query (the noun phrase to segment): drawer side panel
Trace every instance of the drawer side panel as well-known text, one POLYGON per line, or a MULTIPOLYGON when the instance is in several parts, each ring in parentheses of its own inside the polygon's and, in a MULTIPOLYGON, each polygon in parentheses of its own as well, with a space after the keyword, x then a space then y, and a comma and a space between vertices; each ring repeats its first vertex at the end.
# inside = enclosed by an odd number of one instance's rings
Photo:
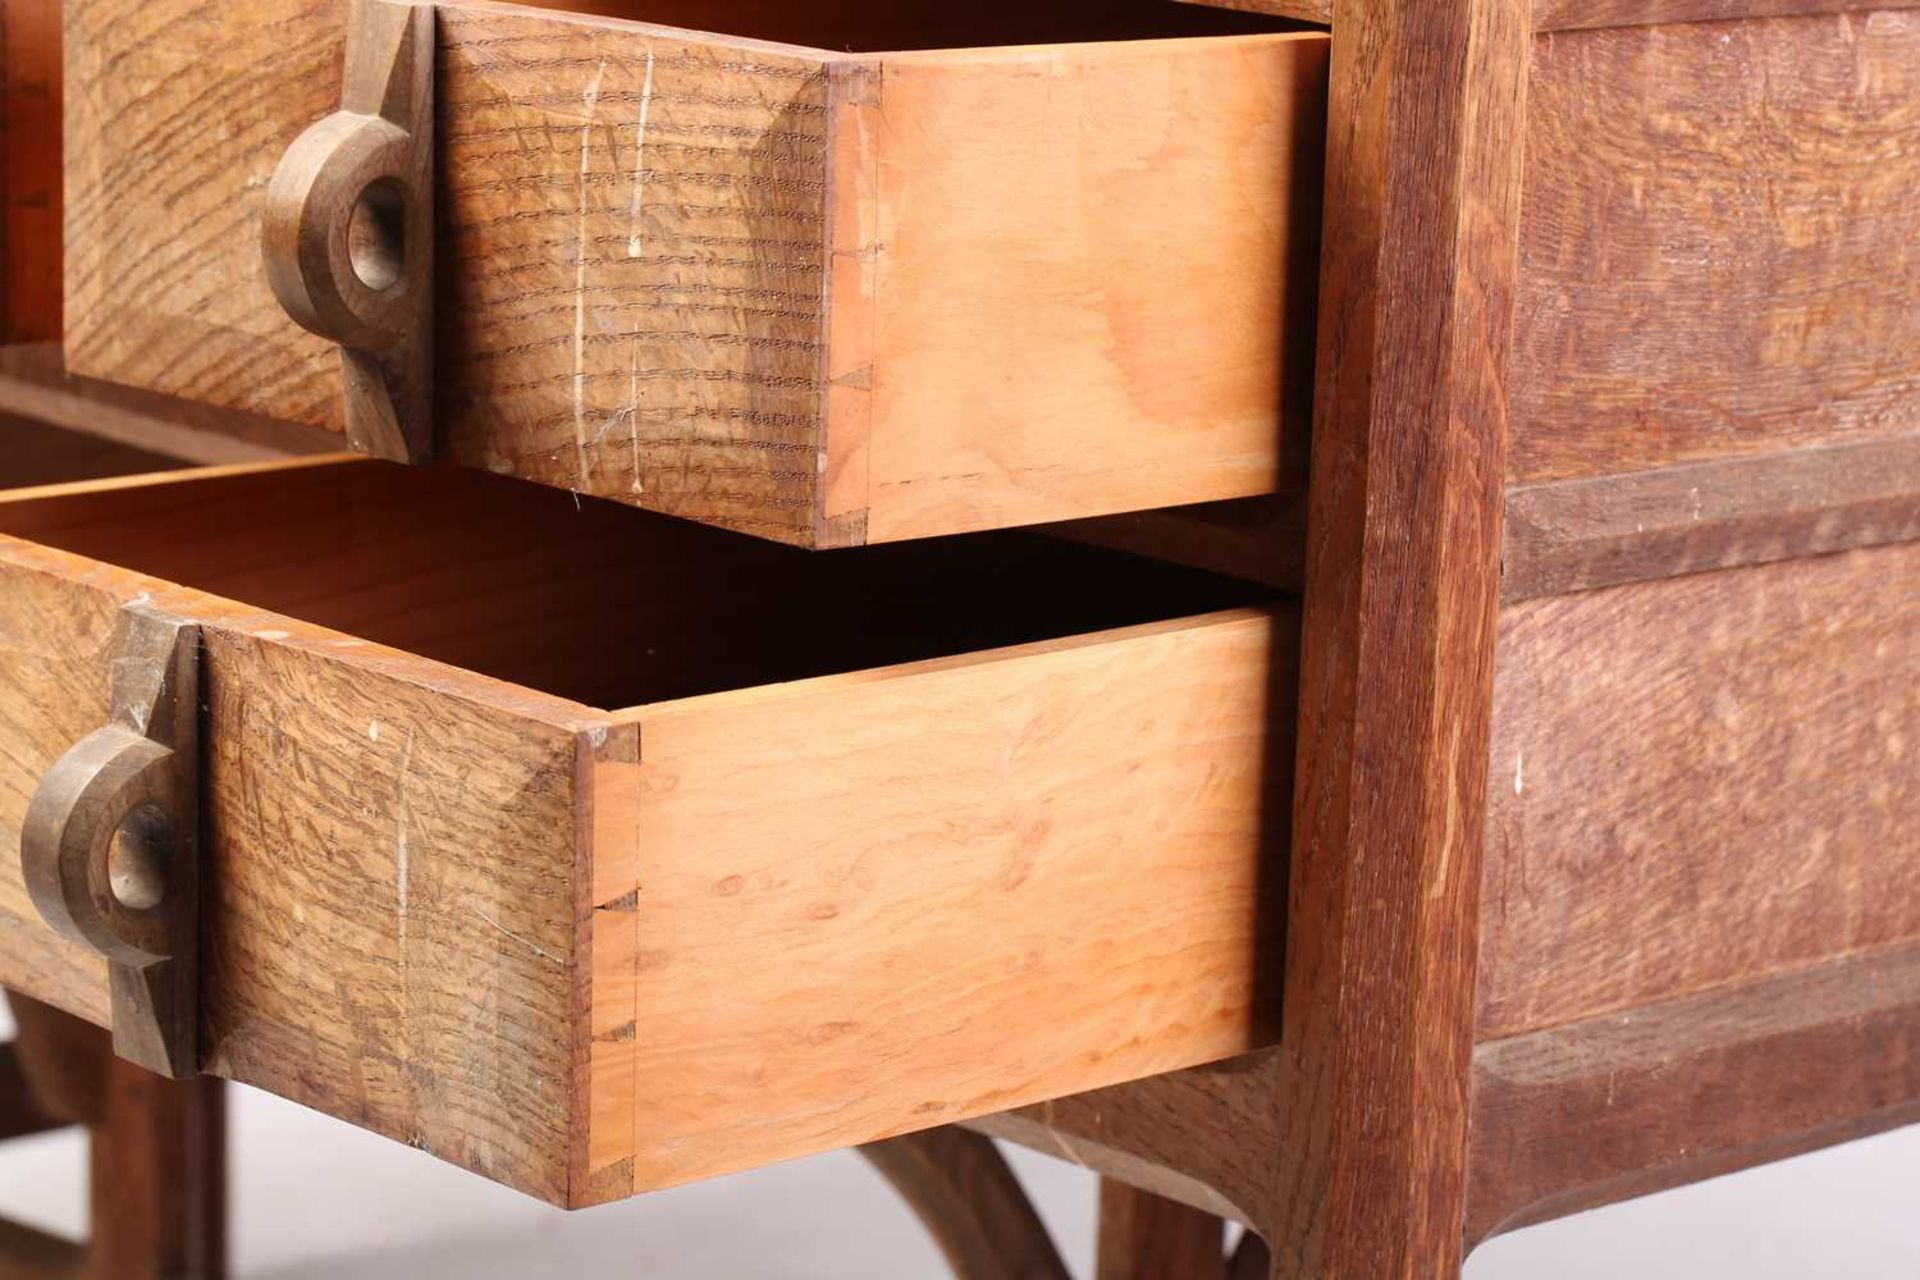
POLYGON ((867 399, 835 401, 834 414, 858 412, 864 499, 838 491, 830 515, 862 505, 871 542, 1293 490, 1303 481, 1311 392, 1328 49, 1324 36, 1270 36, 880 56, 840 103, 837 127, 851 139, 835 198, 862 208, 836 211, 836 260, 858 262, 860 289, 835 288, 835 387, 858 385, 867 399))
MULTIPOLYGON (((875 679, 829 680, 752 698, 698 700, 643 716, 637 891, 636 1015, 626 1113, 594 1111, 595 1124, 621 1127, 637 1192, 881 1137, 1233 1055, 1271 1040, 1278 1002, 1266 983, 1278 970, 1292 748, 1295 619, 1241 616, 1161 626, 875 679)), ((614 1140, 595 1134, 598 1159, 618 1155, 614 1140)))

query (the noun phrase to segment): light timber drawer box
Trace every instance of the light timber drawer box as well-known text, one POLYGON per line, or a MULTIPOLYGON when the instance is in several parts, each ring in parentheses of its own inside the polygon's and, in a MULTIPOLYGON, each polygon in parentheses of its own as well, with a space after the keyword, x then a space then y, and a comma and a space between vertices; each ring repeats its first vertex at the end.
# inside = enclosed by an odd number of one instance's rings
MULTIPOLYGON (((1149 0, 1069 0, 984 14, 919 1, 826 7, 607 0, 591 15, 461 0, 437 6, 436 448, 451 460, 806 546, 844 546, 1299 489, 1312 364, 1327 41, 1277 20, 1149 0)), ((191 0, 73 0, 67 7, 68 358, 71 371, 340 431, 341 378, 336 350, 282 313, 259 262, 268 177, 296 134, 338 107, 346 4, 295 0, 213 7, 191 0)))
POLYGON ((0 982, 100 1022, 109 1016, 101 960, 41 926, 23 888, 17 848, 28 798, 57 757, 104 722, 116 619, 131 605, 197 622, 201 627, 201 1062, 561 1204, 581 1205, 1234 1054, 1271 1038, 1256 989, 1278 959, 1267 828, 1284 809, 1291 755, 1293 613, 1260 604, 1246 585, 1014 531, 823 557, 468 471, 347 460, 138 477, 15 492, 0 505, 0 982))

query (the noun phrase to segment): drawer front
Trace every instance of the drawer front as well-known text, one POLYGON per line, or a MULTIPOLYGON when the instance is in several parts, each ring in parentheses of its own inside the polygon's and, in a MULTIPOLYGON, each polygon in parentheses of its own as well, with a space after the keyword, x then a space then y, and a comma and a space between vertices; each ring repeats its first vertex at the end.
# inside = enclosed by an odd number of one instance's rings
POLYGON ((289 552, 267 542, 218 558, 206 529, 258 527, 258 495, 187 498, 191 484, 159 485, 102 521, 88 492, 0 506, 8 532, 86 543, 85 556, 0 537, 0 918, 0 980, 100 1023, 108 1022, 106 973, 98 957, 42 927, 22 883, 18 844, 28 801, 53 761, 105 720, 112 634, 119 607, 136 602, 203 623, 202 1055, 206 1067, 435 1151, 472 1169, 548 1199, 565 1199, 573 911, 570 895, 586 713, 557 699, 506 698, 490 683, 110 564, 134 551, 239 582, 289 552), (208 503, 200 534, 162 550, 181 501, 208 503))
POLYGON ((1224 603, 1247 588, 1021 534, 1018 558, 935 543, 822 558, 455 469, 334 461, 27 490, 0 502, 0 981, 101 1022, 109 1015, 100 960, 40 927, 21 883, 17 846, 27 800, 54 759, 103 721, 115 613, 135 602, 200 622, 204 638, 202 1060, 208 1069, 285 1095, 559 1204, 586 1204, 1232 1055, 1272 1038, 1261 974, 1276 971, 1281 851, 1294 671, 1291 615, 1252 610, 1139 620, 1224 603), (986 615, 1025 576, 1062 583, 1031 635, 986 615))
MULTIPOLYGON (((1325 37, 1258 32, 1265 20, 1170 5, 1072 6, 1071 22, 1006 17, 1017 31, 1225 32, 1194 38, 855 55, 507 5, 439 5, 438 443, 451 459, 805 546, 841 546, 1270 492, 1299 486, 1311 371, 1325 37)), ((266 178, 296 133, 337 106, 345 5, 272 0, 245 13, 178 1, 79 0, 68 7, 68 354, 72 371, 339 430, 340 376, 332 349, 285 318, 268 288, 256 251, 266 178)), ((839 39, 912 39, 914 24, 870 5, 839 39)), ((685 4, 618 5, 631 16, 686 20, 685 4)))

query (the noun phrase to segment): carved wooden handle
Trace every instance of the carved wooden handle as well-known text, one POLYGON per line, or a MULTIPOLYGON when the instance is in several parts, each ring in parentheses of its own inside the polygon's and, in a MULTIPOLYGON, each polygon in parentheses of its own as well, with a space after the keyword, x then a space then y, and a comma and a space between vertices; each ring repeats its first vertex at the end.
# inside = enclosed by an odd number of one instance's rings
POLYGON ((54 764, 33 796, 23 829, 22 848, 30 895, 43 918, 57 930, 100 951, 116 964, 146 965, 168 956, 169 941, 164 914, 173 817, 183 808, 174 753, 123 725, 110 725, 87 736, 54 764))
POLYGON ((99 951, 109 963, 114 1045, 117 1054, 170 1078, 197 1071, 198 885, 197 775, 198 631, 194 625, 153 612, 124 612, 112 651, 114 679, 109 724, 86 736, 52 766, 31 798, 21 833, 22 876, 37 910, 52 928, 99 951))
POLYGON ((283 307, 298 324, 341 345, 347 435, 355 449, 397 461, 419 461, 431 454, 431 347, 433 275, 433 119, 434 11, 431 4, 394 0, 355 0, 350 10, 341 110, 307 128, 284 154, 267 188, 262 242, 267 278, 283 307))

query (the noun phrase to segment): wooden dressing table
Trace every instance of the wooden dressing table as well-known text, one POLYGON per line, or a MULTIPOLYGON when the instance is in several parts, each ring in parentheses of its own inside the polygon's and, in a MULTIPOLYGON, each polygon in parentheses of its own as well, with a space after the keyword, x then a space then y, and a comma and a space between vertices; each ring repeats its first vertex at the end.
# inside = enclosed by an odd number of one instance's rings
POLYGON ((262 3, 241 14, 174 0, 67 0, 60 76, 47 0, 7 0, 4 411, 18 488, 0 497, 0 978, 23 1002, 6 1132, 94 1124, 99 1188, 136 1206, 103 1218, 93 1258, 21 1235, 21 1264, 127 1276, 219 1268, 216 1075, 266 1088, 569 1208, 838 1146, 863 1145, 970 1278, 1061 1275, 1058 1257, 985 1134, 1056 1153, 1102 1173, 1102 1277, 1449 1277, 1493 1233, 1920 1120, 1920 10, 1881 0, 1253 0, 1243 12, 1133 0, 996 8, 622 0, 548 6, 262 3), (69 751, 115 721, 184 770, 153 821, 197 858, 198 891, 137 914, 106 868, 125 793, 36 828, 79 783, 69 751), (35 873, 118 927, 165 922, 138 1000, 98 945, 50 928, 35 873), (197 747, 176 749, 153 718, 191 680, 197 747), (95 1028, 182 1082, 127 1074, 95 1028), (162 1149, 194 1179, 125 1172, 162 1149), (1222 1220, 1251 1228, 1229 1260, 1222 1220))

